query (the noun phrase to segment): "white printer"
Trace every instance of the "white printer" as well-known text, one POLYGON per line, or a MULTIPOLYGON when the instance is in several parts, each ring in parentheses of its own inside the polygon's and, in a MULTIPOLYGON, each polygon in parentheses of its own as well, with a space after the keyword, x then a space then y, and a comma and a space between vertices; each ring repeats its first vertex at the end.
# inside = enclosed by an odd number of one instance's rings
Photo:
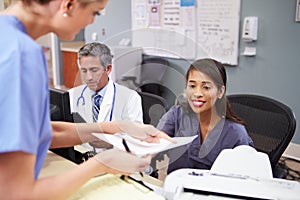
POLYGON ((189 169, 179 169, 169 174, 166 178, 164 184, 164 195, 167 200, 217 199, 229 198, 240 199, 263 199, 286 200, 300 200, 300 183, 295 181, 273 178, 270 163, 267 155, 263 153, 257 152, 254 148, 247 146, 240 146, 233 149, 229 149, 223 150, 217 158, 211 170, 189 169))

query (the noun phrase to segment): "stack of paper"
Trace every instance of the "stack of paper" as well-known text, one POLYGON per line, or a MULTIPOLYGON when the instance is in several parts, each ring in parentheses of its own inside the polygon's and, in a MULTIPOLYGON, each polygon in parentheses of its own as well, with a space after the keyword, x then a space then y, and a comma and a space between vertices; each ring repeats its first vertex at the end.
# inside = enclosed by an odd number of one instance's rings
POLYGON ((175 137, 172 139, 176 142, 174 143, 173 143, 163 138, 160 138, 160 142, 158 143, 150 143, 136 139, 132 137, 125 133, 108 134, 98 133, 93 133, 93 135, 102 140, 107 142, 111 144, 115 147, 120 149, 125 150, 124 145, 123 147, 122 139, 124 138, 131 152, 137 155, 141 155, 153 154, 161 152, 170 149, 180 146, 185 145, 193 141, 198 135, 187 137, 175 137))

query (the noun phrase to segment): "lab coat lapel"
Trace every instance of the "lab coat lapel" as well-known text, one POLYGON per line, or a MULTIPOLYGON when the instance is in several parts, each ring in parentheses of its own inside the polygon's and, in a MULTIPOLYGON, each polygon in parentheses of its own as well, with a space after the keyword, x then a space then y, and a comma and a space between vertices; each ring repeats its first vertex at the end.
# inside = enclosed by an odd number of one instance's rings
POLYGON ((92 95, 94 92, 95 91, 91 91, 88 87, 87 90, 84 94, 83 96, 84 96, 86 102, 84 110, 84 115, 85 115, 84 119, 88 119, 85 121, 89 122, 93 122, 92 106, 93 104, 92 99, 92 95))
POLYGON ((111 120, 110 119, 110 115, 112 104, 112 102, 114 94, 114 88, 113 83, 110 79, 107 86, 107 89, 104 96, 103 100, 100 106, 100 111, 98 117, 98 122, 107 121, 111 120))
POLYGON ((91 114, 92 116, 91 103, 91 90, 87 87, 86 89, 86 85, 80 85, 80 86, 70 89, 69 92, 70 98, 72 103, 71 104, 71 108, 72 112, 76 112, 87 122, 92 122, 93 118, 92 120, 91 114))

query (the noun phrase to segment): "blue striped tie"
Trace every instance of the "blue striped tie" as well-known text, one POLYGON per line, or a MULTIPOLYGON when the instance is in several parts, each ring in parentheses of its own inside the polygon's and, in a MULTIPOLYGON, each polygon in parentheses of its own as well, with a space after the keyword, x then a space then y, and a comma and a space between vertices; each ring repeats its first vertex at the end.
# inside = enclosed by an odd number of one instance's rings
POLYGON ((100 105, 101 95, 97 94, 95 94, 93 98, 93 109, 92 107, 93 114, 93 122, 97 122, 100 108, 100 105))

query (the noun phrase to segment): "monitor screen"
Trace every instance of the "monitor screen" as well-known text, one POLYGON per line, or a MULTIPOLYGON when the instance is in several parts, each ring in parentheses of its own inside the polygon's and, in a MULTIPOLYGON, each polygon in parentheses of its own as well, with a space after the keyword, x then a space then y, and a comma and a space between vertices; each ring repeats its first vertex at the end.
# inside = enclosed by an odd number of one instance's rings
MULTIPOLYGON (((60 121, 73 122, 73 116, 71 112, 70 105, 69 95, 68 91, 66 91, 58 89, 51 88, 49 89, 50 95, 50 108, 51 120, 54 121, 60 121)), ((82 160, 81 156, 79 152, 75 151, 74 147, 65 147, 67 148, 63 148, 49 149, 53 152, 78 164, 82 162, 82 160)))
POLYGON ((54 121, 62 121, 73 122, 73 118, 71 113, 70 104, 69 95, 68 91, 60 90, 61 89, 50 88, 50 106, 51 120, 54 121))

